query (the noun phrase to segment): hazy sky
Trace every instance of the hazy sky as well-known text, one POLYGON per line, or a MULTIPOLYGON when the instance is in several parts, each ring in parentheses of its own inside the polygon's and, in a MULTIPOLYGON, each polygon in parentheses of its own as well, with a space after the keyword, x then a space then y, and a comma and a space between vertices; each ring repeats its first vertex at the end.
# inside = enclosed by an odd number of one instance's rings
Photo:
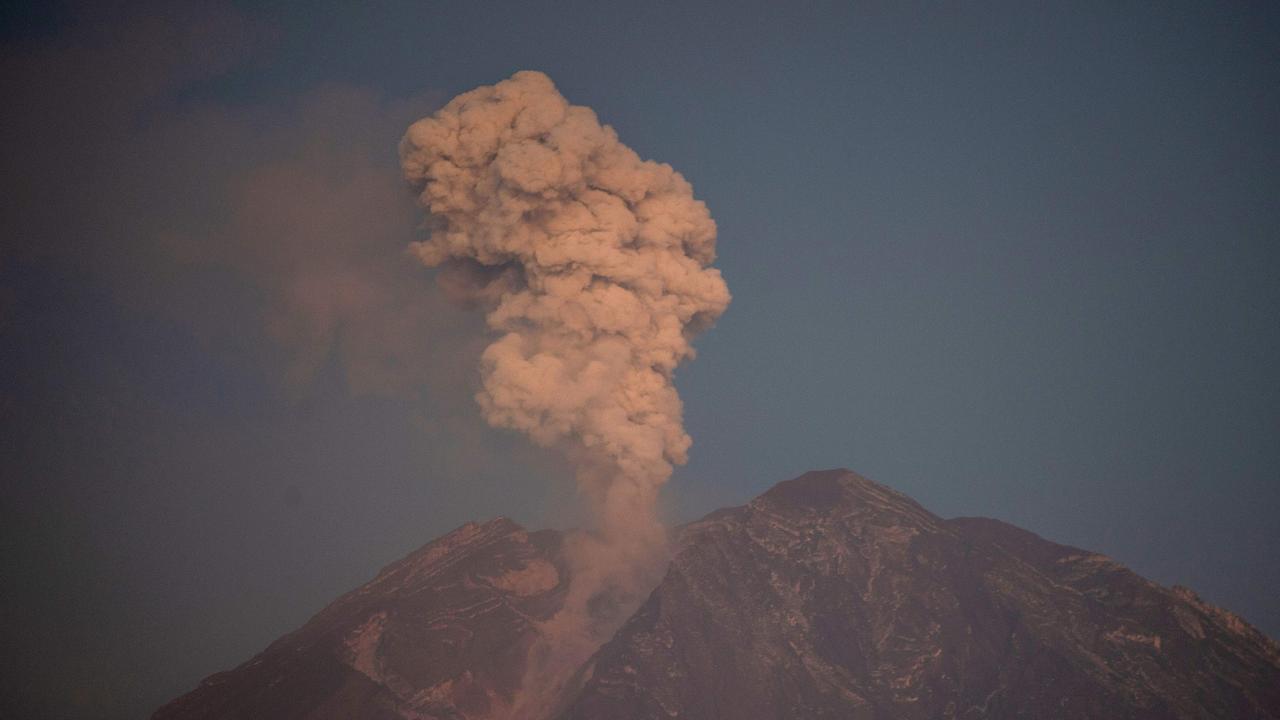
POLYGON ((938 514, 997 516, 1059 541, 1103 552, 1160 583, 1182 583, 1280 636, 1280 21, 1275 4, 984 3, 970 6, 899 3, 422 3, 324 7, 311 3, 7 6, 3 9, 0 250, 0 716, 137 718, 212 672, 235 666, 394 559, 465 521, 506 514, 532 527, 571 525, 579 516, 565 463, 514 434, 487 429, 473 402, 482 318, 443 302, 426 271, 403 254, 421 219, 399 174, 395 147, 405 127, 458 93, 528 68, 547 72, 571 102, 590 106, 644 157, 669 163, 687 177, 720 226, 719 261, 735 301, 677 377, 694 446, 663 500, 670 519, 688 520, 810 469, 845 466, 911 495, 938 514))

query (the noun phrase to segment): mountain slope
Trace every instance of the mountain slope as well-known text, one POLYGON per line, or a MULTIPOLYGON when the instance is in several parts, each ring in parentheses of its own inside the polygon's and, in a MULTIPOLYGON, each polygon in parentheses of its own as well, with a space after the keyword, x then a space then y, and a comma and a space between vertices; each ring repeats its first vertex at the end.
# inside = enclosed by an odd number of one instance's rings
POLYGON ((784 482, 746 506, 716 513, 686 528, 666 578, 629 622, 597 653, 589 680, 562 720, 622 720, 630 718, 974 718, 997 717, 1078 718, 1263 718, 1280 716, 1280 655, 1275 644, 1230 614, 1205 605, 1187 591, 1161 588, 1099 555, 1051 543, 999 521, 971 518, 944 521, 911 500, 847 471, 827 471, 784 482))
MULTIPOLYGON (((668 573, 642 606, 580 670, 554 720, 834 718, 1280 718, 1280 648, 1234 615, 1204 603, 1187 589, 1159 587, 1098 554, 1050 542, 1000 521, 972 517, 942 520, 903 495, 844 470, 813 472, 778 485, 745 506, 720 510, 680 530, 668 573)), ((462 527, 397 562, 238 669, 216 675, 156 713, 157 720, 208 718, 417 718, 423 720, 507 720, 541 624, 561 608, 568 579, 559 532, 527 532, 507 519, 462 527)))
POLYGON ((207 678, 197 689, 159 709, 154 720, 297 718, 446 718, 501 716, 521 682, 526 652, 537 635, 536 624, 558 611, 566 585, 560 554, 561 535, 553 530, 529 533, 510 520, 500 518, 484 524, 468 523, 384 569, 374 580, 334 602, 297 631, 282 637, 245 665, 207 678))

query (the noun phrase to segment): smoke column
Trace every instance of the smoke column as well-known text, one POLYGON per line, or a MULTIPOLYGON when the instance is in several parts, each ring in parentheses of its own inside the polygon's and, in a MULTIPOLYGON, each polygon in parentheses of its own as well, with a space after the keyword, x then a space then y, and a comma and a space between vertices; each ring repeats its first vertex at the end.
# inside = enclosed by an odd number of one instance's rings
POLYGON ((426 266, 439 268, 438 283, 458 301, 483 307, 495 340, 482 352, 479 406, 490 425, 519 430, 541 445, 563 448, 575 464, 578 484, 598 523, 593 533, 576 536, 570 549, 573 577, 564 610, 542 630, 550 640, 541 663, 574 668, 613 628, 587 610, 589 601, 605 595, 624 605, 650 589, 666 537, 654 511, 657 494, 676 464, 684 464, 691 441, 682 426, 682 405, 672 380, 678 363, 695 355, 690 341, 723 313, 731 298, 719 271, 714 268, 716 228, 705 205, 693 197, 691 185, 668 165, 639 159, 591 109, 568 104, 545 74, 525 71, 497 84, 466 92, 409 128, 400 145, 402 167, 428 214, 426 238, 411 249, 426 266))

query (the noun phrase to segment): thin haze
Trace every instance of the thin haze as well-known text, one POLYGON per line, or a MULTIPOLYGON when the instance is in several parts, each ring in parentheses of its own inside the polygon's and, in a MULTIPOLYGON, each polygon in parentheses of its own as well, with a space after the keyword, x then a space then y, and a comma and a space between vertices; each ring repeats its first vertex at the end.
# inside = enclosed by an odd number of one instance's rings
POLYGON ((692 447, 659 496, 660 511, 675 521, 743 500, 808 468, 846 466, 912 495, 937 513, 999 516, 1054 539, 1101 551, 1164 584, 1181 583, 1280 635, 1280 325, 1280 145, 1280 23, 1275 4, 992 4, 933 8, 904 4, 390 3, 374 7, 223 4, 7 4, 0 15, 4 210, 0 210, 0 554, 5 585, 0 611, 0 715, 20 717, 133 718, 254 653, 395 558, 465 521, 509 514, 530 527, 589 525, 567 456, 488 423, 474 396, 484 390, 485 303, 461 308, 447 277, 406 255, 424 215, 403 178, 396 147, 408 127, 459 94, 533 68, 547 73, 572 104, 589 107, 639 156, 676 167, 717 220, 717 265, 734 292, 733 307, 697 341, 698 358, 673 373, 692 447))

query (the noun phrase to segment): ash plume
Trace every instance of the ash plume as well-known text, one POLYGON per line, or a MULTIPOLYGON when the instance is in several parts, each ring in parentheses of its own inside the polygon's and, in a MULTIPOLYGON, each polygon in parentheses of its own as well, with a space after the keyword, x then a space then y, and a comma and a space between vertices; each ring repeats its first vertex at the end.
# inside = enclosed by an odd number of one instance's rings
MULTIPOLYGON (((705 205, 693 197, 691 185, 669 165, 643 160, 588 108, 568 104, 545 74, 525 71, 497 84, 466 92, 409 128, 400 145, 401 165, 428 215, 428 237, 411 248, 424 265, 439 268, 438 282, 455 300, 483 308, 495 338, 482 353, 479 406, 490 425, 522 431, 539 445, 563 448, 575 464, 579 488, 592 510, 596 528, 577 537, 571 549, 574 577, 563 612, 544 629, 550 641, 535 661, 548 673, 590 653, 611 621, 600 613, 601 597, 622 610, 655 582, 665 535, 654 510, 657 494, 676 464, 684 464, 691 441, 682 424, 682 404, 672 380, 677 365, 695 354, 690 342, 725 310, 731 298, 719 271, 714 268, 716 227, 705 205)), ((553 676, 526 680, 526 684, 555 682, 553 676)))

